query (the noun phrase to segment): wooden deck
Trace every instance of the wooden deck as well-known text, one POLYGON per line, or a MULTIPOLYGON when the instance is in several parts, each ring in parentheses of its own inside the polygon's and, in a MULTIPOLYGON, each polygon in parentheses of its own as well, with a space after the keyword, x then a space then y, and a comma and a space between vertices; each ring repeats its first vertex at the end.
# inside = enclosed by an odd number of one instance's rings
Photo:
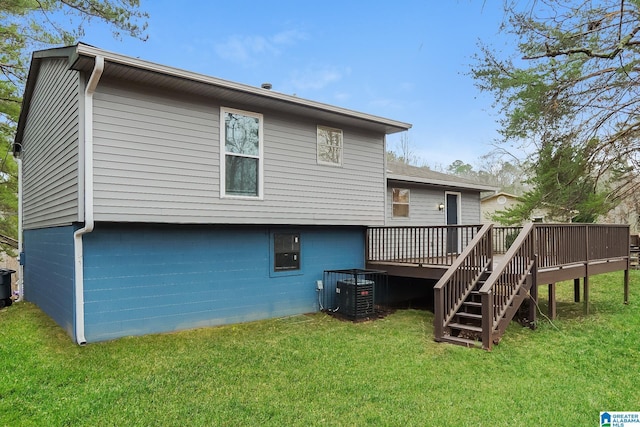
POLYGON ((429 279, 440 279, 448 269, 449 265, 440 263, 427 259, 419 260, 416 259, 399 262, 400 261, 366 261, 366 269, 386 271, 388 275, 393 276, 429 279))
MULTIPOLYGON (((627 270, 627 257, 599 260, 590 260, 583 262, 565 264, 557 266, 542 267, 538 269, 538 285, 553 284, 563 281, 576 280, 594 275, 623 270, 627 270)), ((366 261, 366 269, 386 271, 389 276, 407 277, 439 280, 449 268, 450 264, 444 264, 441 259, 408 259, 401 261, 366 261)), ((504 258, 504 254, 493 254, 493 268, 498 267, 504 258)))
MULTIPOLYGON (((447 235, 456 234, 461 250, 467 245, 480 229, 481 225, 459 226, 405 227, 380 227, 368 229, 366 269, 383 270, 392 276, 432 279, 440 279, 462 252, 447 252, 447 235)), ((609 272, 627 270, 630 266, 630 248, 622 241, 592 239, 588 248, 586 238, 578 238, 573 234, 569 234, 570 230, 578 230, 579 224, 541 224, 536 226, 539 234, 538 245, 538 284, 545 284, 577 279, 609 272)), ((504 242, 509 240, 509 235, 518 234, 523 227, 493 227, 492 252, 491 256, 493 269, 500 265, 509 246, 504 242)), ((609 225, 602 225, 606 228, 613 228, 609 225)), ((623 230, 629 227, 621 226, 623 230)))
MULTIPOLYGON (((574 301, 580 302, 581 281, 585 313, 589 313, 589 276, 616 271, 624 271, 624 302, 628 303, 630 256, 629 227, 622 225, 590 224, 529 224, 525 227, 495 227, 488 225, 421 227, 378 227, 368 229, 366 268, 386 271, 387 275, 438 280, 434 288, 435 298, 435 326, 436 340, 472 345, 475 341, 448 334, 456 328, 463 331, 462 336, 481 331, 482 346, 486 349, 499 340, 508 323, 525 299, 537 299, 539 286, 548 285, 549 317, 555 317, 556 297, 556 282, 574 280, 574 301), (458 324, 457 318, 482 320, 482 326, 464 322, 458 324), (481 312, 466 311, 465 306, 482 308, 481 312)), ((530 310, 531 325, 535 324, 535 310, 530 310)))

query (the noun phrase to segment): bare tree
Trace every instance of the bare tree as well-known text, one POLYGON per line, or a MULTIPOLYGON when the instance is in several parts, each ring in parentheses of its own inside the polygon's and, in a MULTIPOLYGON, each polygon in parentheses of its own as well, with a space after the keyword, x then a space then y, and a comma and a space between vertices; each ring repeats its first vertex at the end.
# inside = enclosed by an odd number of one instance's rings
POLYGON ((522 2, 509 0, 505 2, 506 18, 503 29, 513 37, 520 54, 520 58, 503 58, 490 46, 481 46, 481 53, 472 72, 480 88, 492 92, 503 114, 500 130, 505 142, 525 142, 536 147, 529 161, 532 186, 531 203, 543 204, 579 211, 583 220, 590 220, 606 212, 630 194, 640 190, 640 65, 640 2, 628 0, 571 1, 553 0, 522 2))

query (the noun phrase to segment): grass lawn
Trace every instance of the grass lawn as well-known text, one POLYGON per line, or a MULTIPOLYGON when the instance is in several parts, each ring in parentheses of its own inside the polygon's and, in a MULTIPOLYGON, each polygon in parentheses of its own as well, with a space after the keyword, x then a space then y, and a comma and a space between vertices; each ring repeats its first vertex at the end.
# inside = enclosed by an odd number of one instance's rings
MULTIPOLYGON (((34 306, 25 302, 0 310, 0 426, 50 426, 199 425, 257 426, 261 425, 418 426, 599 426, 599 411, 640 411, 640 271, 631 271, 630 305, 622 305, 622 272, 591 278, 591 315, 582 315, 582 304, 573 303, 573 282, 558 284, 558 318, 553 325, 543 319, 535 332, 512 323, 499 345, 492 352, 434 343, 431 312, 411 310, 398 311, 384 319, 355 324, 318 314, 176 333, 123 339, 81 347, 74 345, 66 334, 34 306)), ((541 309, 546 312, 546 287, 542 287, 541 309)))

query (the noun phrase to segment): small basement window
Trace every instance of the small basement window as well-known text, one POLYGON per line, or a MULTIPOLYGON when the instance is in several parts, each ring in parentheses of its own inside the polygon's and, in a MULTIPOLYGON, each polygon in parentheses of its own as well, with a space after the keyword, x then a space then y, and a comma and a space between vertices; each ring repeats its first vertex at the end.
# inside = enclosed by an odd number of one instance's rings
POLYGON ((300 270, 300 237, 299 233, 274 233, 274 271, 300 270))

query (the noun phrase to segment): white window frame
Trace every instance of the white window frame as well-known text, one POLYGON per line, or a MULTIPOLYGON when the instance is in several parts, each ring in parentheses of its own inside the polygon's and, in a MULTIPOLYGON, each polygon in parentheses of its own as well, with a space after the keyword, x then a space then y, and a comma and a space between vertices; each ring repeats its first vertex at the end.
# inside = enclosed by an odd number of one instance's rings
POLYGON ((317 160, 317 164, 330 166, 337 167, 342 167, 343 163, 344 151, 344 134, 342 129, 330 127, 329 126, 317 125, 316 138, 316 142, 317 144, 316 148, 317 160), (322 160, 320 154, 320 149, 322 145, 320 141, 319 133, 321 129, 333 132, 339 132, 340 136, 340 147, 339 145, 340 153, 339 162, 333 162, 322 160))
POLYGON ((224 107, 220 107, 220 197, 225 198, 259 200, 263 200, 264 194, 264 163, 263 148, 264 144, 263 125, 263 114, 224 107), (225 141, 226 135, 225 117, 226 113, 243 115, 249 117, 257 118, 259 122, 259 126, 258 155, 248 155, 237 153, 228 153, 235 156, 258 159, 258 183, 257 190, 258 194, 255 196, 249 196, 230 194, 226 194, 226 158, 227 154, 225 141))
POLYGON ((406 219, 410 218, 411 212, 411 191, 409 188, 393 187, 391 193, 391 199, 392 211, 391 209, 392 218, 397 219, 406 219), (394 199, 394 190, 402 191, 406 190, 408 193, 408 199, 407 203, 395 202, 394 199), (407 205, 407 216, 396 216, 394 212, 394 205, 407 205))

